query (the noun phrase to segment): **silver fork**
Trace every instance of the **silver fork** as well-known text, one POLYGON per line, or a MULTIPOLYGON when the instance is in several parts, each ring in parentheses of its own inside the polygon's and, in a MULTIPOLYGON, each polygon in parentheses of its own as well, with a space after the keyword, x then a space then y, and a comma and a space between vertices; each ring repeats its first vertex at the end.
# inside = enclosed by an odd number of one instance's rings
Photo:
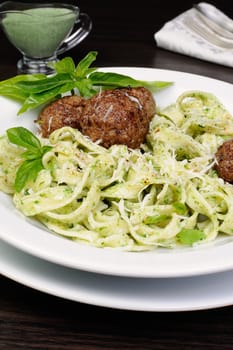
POLYGON ((200 21, 218 35, 224 39, 231 40, 233 40, 233 31, 230 31, 225 28, 227 27, 220 26, 218 22, 213 21, 210 17, 206 17, 208 16, 199 10, 201 9, 198 7, 199 4, 196 5, 194 5, 193 11, 194 15, 198 21, 200 21))
POLYGON ((200 12, 200 13, 213 22, 224 29, 225 33, 226 31, 233 34, 233 19, 229 17, 215 6, 209 3, 203 2, 199 2, 201 3, 194 4, 193 7, 200 12))
POLYGON ((194 16, 189 15, 191 16, 186 16, 183 20, 183 22, 188 29, 189 29, 210 43, 218 47, 225 49, 229 49, 229 50, 233 49, 233 40, 227 39, 225 39, 212 30, 211 28, 199 20, 194 16))

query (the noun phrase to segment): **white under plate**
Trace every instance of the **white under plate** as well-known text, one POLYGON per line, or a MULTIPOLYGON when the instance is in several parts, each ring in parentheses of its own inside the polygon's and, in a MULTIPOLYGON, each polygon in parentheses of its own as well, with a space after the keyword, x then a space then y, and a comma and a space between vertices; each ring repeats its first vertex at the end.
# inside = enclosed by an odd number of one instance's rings
MULTIPOLYGON (((75 243, 51 233, 47 231, 40 226, 25 218, 18 212, 14 208, 10 197, 0 192, 0 238, 14 246, 37 257, 65 266, 91 272, 97 272, 116 276, 147 277, 173 277, 190 276, 213 273, 233 269, 233 238, 228 239, 197 248, 173 250, 166 250, 160 249, 149 252, 132 253, 119 251, 118 249, 106 249, 96 248, 75 243)), ((103 70, 126 74, 141 80, 156 80, 173 81, 174 85, 156 94, 155 98, 158 105, 163 107, 174 101, 182 93, 187 90, 201 90, 215 94, 229 111, 233 112, 233 86, 228 83, 197 75, 173 71, 148 68, 118 68, 114 67, 103 70)), ((15 115, 19 108, 18 104, 0 96, 0 130, 1 134, 9 127, 22 125, 35 130, 34 120, 36 119, 36 114, 31 112, 20 116, 15 115)))
POLYGON ((172 311, 187 311, 209 309, 231 305, 233 304, 233 272, 225 272, 203 276, 195 277, 161 279, 133 278, 121 277, 90 273, 53 264, 41 259, 36 258, 17 249, 7 244, 0 240, 0 272, 1 274, 27 286, 52 295, 79 302, 100 306, 126 310, 171 312, 172 311))

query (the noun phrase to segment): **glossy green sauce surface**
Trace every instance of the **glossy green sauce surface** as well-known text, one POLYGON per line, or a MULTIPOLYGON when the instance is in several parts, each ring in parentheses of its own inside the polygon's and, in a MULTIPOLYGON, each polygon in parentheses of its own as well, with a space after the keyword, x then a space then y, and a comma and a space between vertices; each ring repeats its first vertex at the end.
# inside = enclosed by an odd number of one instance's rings
POLYGON ((70 9, 64 8, 43 7, 45 8, 37 8, 14 12, 9 12, 2 21, 3 28, 7 36, 14 46, 18 48, 23 53, 30 57, 37 58, 42 58, 51 56, 56 50, 71 31, 78 14, 70 9))

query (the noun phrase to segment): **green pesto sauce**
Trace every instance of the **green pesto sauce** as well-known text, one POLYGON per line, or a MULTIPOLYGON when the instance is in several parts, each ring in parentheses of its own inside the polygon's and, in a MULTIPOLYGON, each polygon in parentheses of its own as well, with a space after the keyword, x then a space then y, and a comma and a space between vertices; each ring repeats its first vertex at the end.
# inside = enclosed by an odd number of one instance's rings
POLYGON ((14 46, 18 48, 23 53, 30 57, 37 58, 43 58, 52 56, 57 49, 70 32, 71 31, 78 14, 70 9, 64 8, 43 7, 45 8, 35 8, 13 13, 8 13, 2 22, 5 33, 14 46))

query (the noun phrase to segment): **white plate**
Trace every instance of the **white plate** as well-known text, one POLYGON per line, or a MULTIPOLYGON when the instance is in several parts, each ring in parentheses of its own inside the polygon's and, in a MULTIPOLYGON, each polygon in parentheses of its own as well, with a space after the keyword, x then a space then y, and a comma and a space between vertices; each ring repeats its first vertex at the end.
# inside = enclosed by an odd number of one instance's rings
MULTIPOLYGON (((40 226, 25 218, 15 210, 9 197, 0 193, 0 238, 20 249, 36 256, 58 264, 87 271, 123 276, 140 277, 173 277, 190 276, 225 271, 233 268, 233 239, 229 239, 195 249, 167 250, 158 249, 152 252, 135 253, 122 252, 116 249, 104 249, 81 245, 67 240, 45 230, 40 226)), ((184 90, 197 89, 216 94, 225 106, 233 113, 233 86, 228 83, 196 75, 173 71, 148 68, 114 68, 104 70, 127 74, 140 80, 162 80, 175 82, 174 86, 168 88, 156 94, 155 98, 159 106, 163 107, 174 101, 184 90)), ((4 132, 9 127, 22 125, 35 130, 34 122, 36 115, 31 112, 20 116, 16 115, 19 105, 4 98, 0 98, 0 114, 1 118, 0 133, 4 132)))
POLYGON ((18 282, 27 286, 52 295, 75 301, 94 305, 126 310, 149 311, 186 311, 208 309, 231 305, 233 304, 233 272, 225 272, 203 276, 168 279, 132 278, 111 276, 81 271, 76 269, 72 269, 50 263, 44 260, 33 257, 7 244, 0 240, 0 273, 18 282))

